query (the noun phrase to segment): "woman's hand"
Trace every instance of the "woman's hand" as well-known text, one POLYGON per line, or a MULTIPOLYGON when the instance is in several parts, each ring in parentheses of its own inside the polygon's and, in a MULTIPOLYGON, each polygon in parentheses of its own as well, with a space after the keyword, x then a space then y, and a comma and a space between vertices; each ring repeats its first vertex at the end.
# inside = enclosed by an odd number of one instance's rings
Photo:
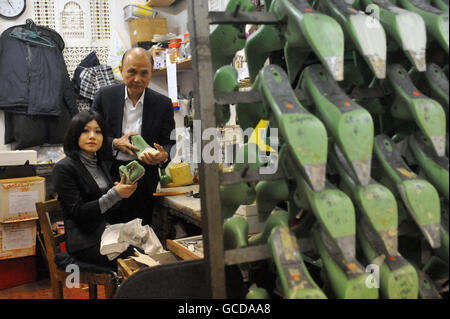
POLYGON ((130 184, 125 184, 125 175, 122 174, 120 182, 115 182, 114 185, 116 186, 114 186, 117 192, 121 198, 129 198, 134 193, 137 188, 137 184, 135 183, 128 185, 130 184))

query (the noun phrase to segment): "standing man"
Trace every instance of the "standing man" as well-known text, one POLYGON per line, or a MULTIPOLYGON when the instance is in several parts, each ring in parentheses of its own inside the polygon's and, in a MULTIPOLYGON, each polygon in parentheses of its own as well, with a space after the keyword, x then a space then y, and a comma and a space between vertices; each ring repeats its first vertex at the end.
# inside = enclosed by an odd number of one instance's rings
POLYGON ((128 216, 123 216, 123 223, 141 217, 143 225, 151 225, 152 218, 153 198, 159 179, 158 168, 167 166, 171 147, 176 143, 170 139, 171 132, 175 129, 174 114, 171 99, 148 88, 151 79, 152 65, 152 60, 147 51, 141 48, 133 48, 124 53, 120 69, 124 84, 117 84, 101 88, 96 94, 91 108, 103 116, 107 124, 108 145, 112 145, 112 152, 113 156, 111 168, 111 175, 114 180, 120 180, 119 167, 137 158, 134 151, 138 150, 129 140, 130 136, 138 134, 142 136, 147 143, 158 150, 158 154, 145 153, 139 158, 146 171, 144 177, 139 180, 137 190, 124 204, 130 208, 128 216))

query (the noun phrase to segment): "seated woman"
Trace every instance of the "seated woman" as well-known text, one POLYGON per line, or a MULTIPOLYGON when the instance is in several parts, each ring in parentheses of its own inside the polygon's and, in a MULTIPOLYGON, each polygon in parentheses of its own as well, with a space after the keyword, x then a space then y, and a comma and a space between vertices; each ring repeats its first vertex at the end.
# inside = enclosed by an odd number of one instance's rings
MULTIPOLYGON (((116 261, 111 261, 105 256, 100 254, 101 237, 105 229, 109 217, 120 216, 121 207, 120 203, 123 198, 129 198, 137 188, 137 184, 131 185, 126 185, 124 175, 120 182, 113 183, 105 163, 106 147, 103 143, 103 137, 107 135, 104 121, 98 113, 92 112, 79 112, 71 121, 64 143, 64 150, 66 157, 55 165, 52 176, 55 189, 62 207, 65 226, 67 252, 73 257, 84 262, 104 266, 115 269, 116 261)), ((132 254, 132 248, 118 257, 123 258, 132 254)))

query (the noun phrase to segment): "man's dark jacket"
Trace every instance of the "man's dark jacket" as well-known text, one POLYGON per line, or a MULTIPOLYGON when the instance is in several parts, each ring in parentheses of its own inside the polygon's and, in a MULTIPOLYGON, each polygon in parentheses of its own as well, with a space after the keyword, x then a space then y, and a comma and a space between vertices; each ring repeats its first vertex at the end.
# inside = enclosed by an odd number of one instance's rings
MULTIPOLYGON (((175 127, 174 114, 171 100, 167 97, 146 87, 143 109, 142 128, 141 135, 147 143, 151 146, 156 143, 162 146, 170 156, 170 152, 176 141, 171 139, 171 134, 175 127)), ((108 140, 103 142, 111 147, 113 138, 119 138, 124 135, 122 129, 123 116, 125 97, 125 84, 117 84, 101 88, 97 93, 94 99, 91 109, 101 114, 106 122, 108 130, 108 140)), ((145 167, 146 171, 144 178, 147 183, 148 189, 153 191, 156 189, 159 179, 158 166, 141 163, 145 167)))

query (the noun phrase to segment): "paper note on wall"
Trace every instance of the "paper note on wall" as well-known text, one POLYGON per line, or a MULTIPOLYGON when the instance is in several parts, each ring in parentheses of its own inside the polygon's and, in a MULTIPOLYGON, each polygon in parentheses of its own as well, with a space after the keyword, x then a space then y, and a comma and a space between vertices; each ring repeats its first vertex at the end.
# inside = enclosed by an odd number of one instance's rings
POLYGON ((2 250, 8 250, 21 249, 33 247, 34 244, 33 231, 31 227, 30 228, 16 229, 3 229, 3 237, 2 242, 3 240, 2 250))
POLYGON ((14 192, 10 193, 9 198, 9 213, 12 214, 27 212, 32 212, 36 210, 35 203, 39 201, 38 196, 39 195, 38 191, 30 191, 26 192, 14 192))
POLYGON ((167 77, 168 85, 168 93, 169 97, 172 101, 172 103, 178 102, 177 80, 177 67, 176 63, 171 63, 170 56, 170 54, 166 54, 167 77))

